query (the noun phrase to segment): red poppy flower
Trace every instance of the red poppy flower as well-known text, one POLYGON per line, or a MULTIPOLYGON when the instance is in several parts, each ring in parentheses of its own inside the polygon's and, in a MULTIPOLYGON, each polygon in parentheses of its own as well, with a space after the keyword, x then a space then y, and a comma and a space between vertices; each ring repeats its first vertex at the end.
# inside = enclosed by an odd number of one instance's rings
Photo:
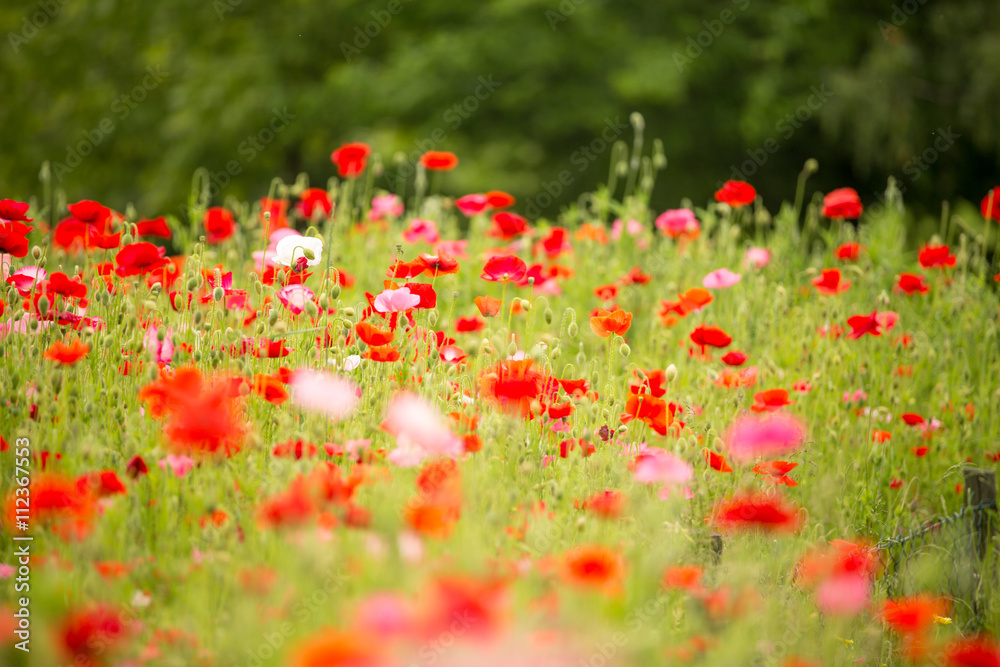
MULTIPOLYGON (((1000 667, 1000 644, 995 640, 984 636, 952 640, 947 646, 945 652, 948 667, 1000 667)), ((996 195, 1000 198, 1000 191, 996 195)))
POLYGON ((206 210, 203 219, 203 225, 205 229, 207 242, 211 244, 221 243, 233 235, 235 228, 235 219, 231 211, 221 207, 213 207, 206 210))
POLYGON ((647 370, 643 371, 640 377, 638 368, 633 372, 636 378, 628 387, 630 393, 637 395, 648 394, 658 398, 663 397, 666 393, 665 385, 667 382, 665 371, 658 369, 647 370))
POLYGON ((400 359, 399 349, 392 345, 386 345, 384 346, 373 346, 368 348, 365 352, 363 356, 368 359, 377 362, 389 363, 397 361, 400 359))
POLYGON ((2 199, 0 202, 0 224, 8 222, 15 222, 19 221, 32 223, 33 219, 27 218, 26 214, 29 208, 29 204, 24 202, 20 202, 10 199, 2 199))
POLYGON ((751 410, 758 413, 767 412, 773 412, 778 410, 785 406, 796 403, 789 399, 789 394, 788 390, 778 388, 757 392, 754 397, 755 404, 751 406, 751 410))
MULTIPOLYGON (((80 489, 74 480, 51 473, 34 476, 29 487, 31 501, 28 520, 31 525, 46 525, 63 540, 78 540, 86 537, 91 532, 97 509, 94 496, 86 489, 80 489)), ((24 519, 24 514, 16 512, 16 495, 12 489, 6 503, 3 519, 5 528, 9 534, 13 532, 17 519, 24 519)))
POLYGON ((380 329, 367 322, 360 322, 355 326, 355 330, 358 336, 366 345, 373 346, 382 346, 390 344, 393 340, 395 335, 393 331, 380 329))
POLYGON ((411 294, 418 296, 420 300, 414 308, 421 309, 432 309, 436 307, 437 301, 437 295, 432 285, 425 283, 416 283, 408 282, 402 286, 409 289, 411 294))
POLYGON ((510 207, 516 202, 515 198, 506 192, 493 190, 495 191, 490 191, 485 194, 489 204, 489 206, 495 209, 502 209, 510 207))
POLYGON ((108 606, 98 605, 73 612, 62 621, 59 631, 60 647, 68 660, 74 664, 101 665, 108 664, 108 657, 105 653, 116 644, 121 642, 130 635, 131 628, 123 622, 125 615, 108 606))
POLYGON ((744 530, 758 528, 767 532, 794 532, 801 524, 802 518, 798 509, 779 496, 768 493, 741 493, 717 503, 713 517, 713 523, 721 530, 744 530))
POLYGON ((114 471, 110 470, 89 473, 81 476, 76 481, 78 489, 82 492, 90 494, 100 498, 127 493, 127 490, 123 483, 114 471))
POLYGON ((22 258, 26 256, 28 252, 29 246, 27 235, 34 228, 17 221, 13 221, 0 224, 0 254, 8 254, 18 258, 22 258))
POLYGON ((371 151, 370 147, 366 144, 358 142, 343 145, 331 154, 331 162, 337 165, 339 175, 343 178, 355 178, 365 170, 367 159, 371 151))
POLYGON ((662 579, 662 586, 669 590, 683 590, 696 595, 701 594, 705 590, 702 582, 704 575, 703 569, 698 566, 673 566, 666 569, 662 579))
POLYGON ((712 469, 722 473, 732 473, 733 470, 727 461, 724 455, 716 453, 713 451, 706 448, 703 451, 707 465, 712 469))
POLYGON ((754 466, 753 471, 756 474, 764 477, 767 482, 777 485, 783 485, 791 487, 798 486, 797 482, 788 477, 788 473, 799 464, 785 461, 765 461, 754 466))
POLYGON ((834 254, 837 259, 843 262, 852 262, 858 260, 862 247, 859 243, 853 242, 849 242, 841 245, 834 251, 834 254))
POLYGON ((147 242, 140 242, 124 246, 116 255, 115 260, 116 265, 115 273, 121 277, 125 277, 145 274, 165 266, 169 262, 165 257, 166 249, 159 247, 147 242))
POLYGON ((522 279, 527 273, 527 267, 524 261, 515 256, 504 256, 500 257, 492 257, 486 263, 480 277, 485 280, 497 282, 518 281, 522 279))
POLYGON ((598 491, 581 503, 579 507, 588 511, 601 518, 608 519, 613 519, 620 518, 624 513, 626 502, 626 496, 619 491, 614 490, 598 491))
POLYGON ((595 288, 594 291, 595 296, 605 301, 612 301, 617 297, 618 291, 618 286, 614 284, 607 284, 595 288))
POLYGON ((479 318, 472 316, 474 317, 458 317, 455 322, 455 330, 458 332, 468 332, 475 333, 481 331, 485 326, 485 322, 479 318))
POLYGON ((488 296, 478 296, 474 298, 474 303, 484 317, 493 317, 498 314, 502 304, 501 300, 488 296))
POLYGON ((299 440, 291 440, 276 444, 272 450, 272 455, 276 457, 298 460, 306 459, 315 457, 319 450, 315 444, 298 439, 299 440))
POLYGON ((689 336, 690 340, 704 350, 706 346, 719 348, 723 348, 731 344, 732 340, 730 336, 722 329, 715 327, 702 325, 695 328, 689 336))
POLYGON ((454 153, 446 151, 427 151, 420 157, 420 162, 426 169, 434 171, 446 171, 454 169, 457 165, 459 161, 457 157, 454 153))
MULTIPOLYGON (((620 418, 622 423, 626 424, 635 419, 646 424, 660 435, 666 435, 669 427, 674 423, 674 416, 678 407, 672 403, 668 404, 663 399, 647 394, 629 394, 625 408, 620 418)), ((683 423, 678 425, 683 428, 683 423)))
POLYGON ((59 341, 53 344, 45 351, 43 356, 47 359, 63 365, 70 365, 74 364, 88 354, 90 347, 78 339, 74 339, 69 345, 67 345, 59 341))
POLYGON ((542 400, 555 395, 559 385, 532 367, 534 362, 531 358, 523 360, 504 360, 484 370, 479 377, 479 390, 489 400, 509 412, 516 412, 526 417, 533 417, 533 406, 537 409, 542 400))
POLYGON ((901 273, 897 278, 896 291, 904 293, 908 295, 921 294, 926 294, 930 289, 926 282, 926 278, 923 274, 901 273))
POLYGON ((75 277, 71 280, 65 273, 60 272, 56 272, 49 277, 46 288, 49 292, 61 295, 68 298, 83 299, 87 296, 87 289, 79 277, 75 277))
POLYGON ((459 262, 453 257, 443 250, 436 255, 425 253, 420 254, 417 261, 424 267, 424 271, 428 276, 435 277, 439 275, 449 275, 457 273, 459 269, 459 262))
POLYGON ((563 577, 572 584, 583 587, 591 588, 605 593, 612 594, 620 591, 625 572, 624 561, 619 553, 607 547, 596 545, 585 545, 576 548, 566 553, 563 558, 563 577))
POLYGON ((950 248, 946 245, 933 246, 929 245, 925 245, 918 254, 918 260, 922 268, 931 268, 935 267, 943 269, 956 266, 956 257, 950 254, 950 248))
POLYGON ((143 458, 139 455, 136 455, 131 458, 126 466, 126 473, 135 480, 137 477, 148 474, 148 467, 143 458))
POLYGON ((529 231, 528 221, 520 215, 511 212, 501 211, 492 216, 492 226, 487 233, 489 236, 506 240, 511 240, 529 231))
POLYGON ((889 600, 884 603, 880 615, 883 621, 899 634, 905 636, 920 635, 930 628, 936 616, 944 616, 948 609, 947 603, 942 599, 924 595, 918 595, 913 597, 889 600))
POLYGON ((561 379, 557 381, 561 388, 570 396, 581 396, 585 395, 589 389, 589 382, 585 379, 561 379))
POLYGON ((165 217, 162 216, 154 219, 141 220, 136 223, 138 236, 151 236, 168 239, 173 235, 167 223, 165 217))
POLYGON ((872 436, 872 441, 876 443, 883 443, 891 440, 891 434, 889 431, 879 430, 874 430, 872 436))
POLYGON ((913 426, 925 423, 925 419, 920 415, 915 413, 903 413, 900 418, 908 425, 913 426))
POLYGON ((300 200, 296 206, 296 208, 302 216, 308 220, 312 220, 317 212, 320 212, 322 218, 327 218, 332 214, 333 208, 333 204, 327 191, 319 188, 311 188, 303 191, 300 195, 300 200))
POLYGON ((727 365, 737 367, 743 365, 748 360, 748 356, 744 353, 740 351, 731 351, 721 357, 721 361, 727 365))
POLYGON ((289 397, 288 392, 280 379, 271 375, 265 374, 255 374, 252 389, 257 394, 273 405, 280 405, 287 401, 289 397))
POLYGON ((727 204, 732 207, 735 208, 751 204, 756 198, 757 194, 755 188, 746 182, 730 180, 725 182, 722 188, 715 193, 715 198, 718 202, 727 204))
POLYGON ((100 225, 103 229, 104 224, 111 218, 111 212, 109 208, 95 201, 89 200, 82 200, 73 204, 67 206, 69 213, 78 220, 85 223, 100 225))
POLYGON ((119 247, 121 240, 121 232, 110 234, 101 233, 96 226, 88 225, 85 230, 84 241, 85 248, 109 250, 119 247))
POLYGON ((843 279, 839 269, 835 268, 831 269, 823 269, 820 276, 812 280, 812 283, 815 287, 818 293, 822 295, 835 295, 844 292, 851 286, 851 282, 843 279))
MULTIPOLYGON (((984 197, 981 203, 981 211, 984 218, 988 220, 992 219, 1000 223, 1000 186, 996 186, 984 197)), ((0 212, 0 218, 4 217, 0 212)))
POLYGON ((620 310, 613 311, 599 310, 590 319, 590 325, 593 332, 601 338, 607 338, 613 334, 622 336, 627 332, 630 327, 633 315, 631 313, 620 310))
POLYGON ((856 315, 849 318, 847 322, 852 330, 848 333, 846 337, 852 340, 856 340, 867 334, 874 336, 880 336, 882 331, 877 312, 874 312, 870 315, 856 315))
POLYGON ((863 207, 857 192, 853 188, 845 187, 833 191, 829 193, 824 197, 822 215, 828 218, 837 218, 856 219, 860 217, 863 211, 863 207))

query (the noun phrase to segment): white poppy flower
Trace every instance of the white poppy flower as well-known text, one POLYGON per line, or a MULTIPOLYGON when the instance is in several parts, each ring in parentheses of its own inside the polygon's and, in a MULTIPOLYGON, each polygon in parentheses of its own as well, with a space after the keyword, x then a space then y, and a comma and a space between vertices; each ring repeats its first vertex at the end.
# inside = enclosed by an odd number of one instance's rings
POLYGON ((323 248, 323 240, 318 238, 297 235, 283 237, 276 245, 274 261, 279 264, 286 266, 290 266, 304 258, 308 267, 320 264, 323 248))

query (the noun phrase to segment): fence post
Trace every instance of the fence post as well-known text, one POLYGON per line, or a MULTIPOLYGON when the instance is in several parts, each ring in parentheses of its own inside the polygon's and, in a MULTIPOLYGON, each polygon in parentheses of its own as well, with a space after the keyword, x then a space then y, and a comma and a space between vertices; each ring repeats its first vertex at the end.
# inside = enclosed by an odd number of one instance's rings
MULTIPOLYGON (((993 509, 997 509, 997 484, 996 471, 972 468, 965 468, 963 472, 965 484, 967 506, 973 507, 984 505, 990 505, 993 509)), ((977 532, 976 541, 976 549, 977 555, 981 560, 985 557, 997 526, 988 513, 984 520, 977 517, 974 519, 977 532)))

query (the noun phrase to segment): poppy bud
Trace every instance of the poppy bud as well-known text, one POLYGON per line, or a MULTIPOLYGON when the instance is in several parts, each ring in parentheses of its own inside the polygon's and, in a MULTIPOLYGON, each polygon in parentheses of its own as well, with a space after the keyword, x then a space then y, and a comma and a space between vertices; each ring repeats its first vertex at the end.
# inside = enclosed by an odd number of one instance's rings
POLYGON ((341 294, 342 290, 339 284, 334 284, 330 291, 330 295, 332 299, 338 299, 341 294))
POLYGON ((302 255, 308 260, 315 260, 316 258, 315 252, 308 248, 302 248, 302 255))
POLYGON ((32 256, 36 262, 41 259, 42 251, 40 247, 36 245, 37 246, 33 246, 31 252, 32 256))
POLYGON ((520 303, 522 310, 526 311, 526 312, 531 310, 532 305, 529 301, 525 299, 521 299, 520 303))
POLYGON ((808 158, 804 165, 803 172, 808 176, 813 174, 817 172, 819 168, 818 161, 813 158, 808 158))
POLYGON ((268 324, 273 327, 277 323, 279 315, 276 310, 272 309, 269 314, 268 319, 268 324))
POLYGON ((310 317, 316 317, 318 314, 318 308, 315 302, 311 301, 307 301, 304 305, 304 308, 310 317))
POLYGON ((197 363, 201 362, 203 357, 202 352, 201 350, 195 350, 193 355, 192 356, 193 360, 197 363))
POLYGON ((287 324, 283 321, 278 321, 272 328, 272 332, 279 334, 283 334, 287 332, 287 324))
POLYGON ((631 349, 627 343, 623 343, 619 349, 620 354, 627 359, 631 353, 631 349))
POLYGON ((428 322, 430 326, 435 326, 438 319, 438 315, 436 311, 431 311, 428 316, 428 322))
POLYGON ((628 426, 624 424, 623 424, 618 427, 617 432, 620 435, 624 435, 628 430, 628 426))
POLYGON ((193 277, 186 282, 187 291, 194 291, 198 286, 198 280, 193 277))
POLYGON ((561 349, 559 348, 553 348, 550 353, 550 358, 553 360, 558 360, 561 356, 561 349))
POLYGON ((576 355, 576 362, 577 366, 584 366, 586 363, 586 356, 582 350, 576 355))
POLYGON ((667 366, 664 372, 667 382, 672 382, 676 379, 678 372, 676 367, 673 363, 667 366))
POLYGON ((352 307, 348 307, 343 309, 343 313, 345 317, 352 318, 355 316, 355 309, 352 307))
POLYGON ((126 245, 132 244, 135 240, 131 233, 125 233, 121 238, 121 244, 126 245))
POLYGON ((668 163, 661 139, 654 139, 654 146, 652 162, 653 167, 659 170, 665 169, 668 163))
POLYGON ((38 310, 41 315, 44 316, 48 313, 49 309, 49 301, 44 298, 38 300, 38 310))
POLYGON ((517 347, 516 343, 512 340, 507 347, 507 356, 514 356, 517 351, 517 347))
POLYGON ((571 322, 567 328, 567 333, 571 338, 575 338, 578 332, 578 327, 575 322, 571 322))

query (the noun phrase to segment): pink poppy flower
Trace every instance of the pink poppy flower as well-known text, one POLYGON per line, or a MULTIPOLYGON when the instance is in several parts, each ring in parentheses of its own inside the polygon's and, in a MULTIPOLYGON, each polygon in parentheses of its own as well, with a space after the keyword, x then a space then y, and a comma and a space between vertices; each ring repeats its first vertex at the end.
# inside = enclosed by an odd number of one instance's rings
POLYGON ((620 219, 616 219, 612 225, 611 234, 611 238, 616 241, 620 239, 623 231, 626 231, 629 235, 633 237, 637 236, 643 232, 643 224, 636 220, 631 219, 626 223, 620 219))
POLYGON ((374 298, 374 308, 378 313, 401 312, 409 310, 417 306, 420 302, 420 296, 411 293, 409 288, 404 287, 397 289, 386 289, 374 298))
POLYGON ((871 583, 867 574, 863 571, 856 571, 834 575, 819 585, 815 593, 816 605, 825 613, 833 615, 855 615, 865 609, 868 603, 871 583))
POLYGON ((408 243, 412 244, 424 241, 430 244, 435 244, 441 239, 435 222, 431 220, 416 218, 410 221, 408 229, 403 232, 403 239, 408 243))
POLYGON ((185 456, 171 454, 157 462, 159 467, 164 470, 168 468, 178 477, 183 477, 194 468, 194 461, 190 458, 185 456))
POLYGON ((143 346, 146 351, 150 353, 155 363, 160 364, 170 364, 172 360, 172 356, 174 352, 174 347, 171 341, 172 328, 167 330, 166 335, 161 342, 158 338, 158 331, 157 327, 150 325, 143 337, 143 346))
POLYGON ((685 461, 671 452, 657 447, 647 447, 635 458, 633 470, 633 478, 636 482, 649 484, 660 483, 674 485, 688 483, 693 477, 693 467, 685 461))
POLYGON ((389 218, 398 218, 404 213, 404 206, 402 200, 394 194, 376 196, 372 200, 369 218, 373 221, 380 221, 389 218))
POLYGON ((447 254, 457 259, 468 259, 468 255, 466 251, 468 240, 444 240, 438 242, 433 249, 436 255, 447 254))
POLYGON ((489 200, 485 195, 477 194, 471 194, 458 198, 455 202, 456 206, 465 216, 470 217, 481 213, 489 207, 489 200))
POLYGON ((674 209, 666 211, 656 218, 654 225, 665 234, 672 238, 688 235, 690 236, 700 232, 700 224, 693 212, 688 209, 674 209))
POLYGON ((463 441, 451 432, 439 410, 425 399, 415 394, 404 392, 393 397, 388 407, 382 428, 396 437, 397 446, 388 456, 388 460, 397 465, 407 467, 417 465, 429 456, 441 455, 455 457, 464 451, 463 441))
POLYGON ((303 409, 323 414, 334 420, 342 419, 351 413, 357 406, 361 392, 355 383, 348 379, 324 372, 305 369, 299 369, 292 374, 290 385, 291 402, 303 409))
POLYGON ((768 249, 759 247, 751 247, 746 250, 744 261, 745 266, 757 269, 761 269, 768 265, 771 260, 771 253, 768 249))
POLYGON ((40 284, 47 277, 47 272, 40 267, 34 266, 26 266, 14 271, 6 280, 7 283, 14 285, 22 297, 28 296, 34 287, 40 284))
POLYGON ((304 285, 298 284, 287 285, 277 292, 276 296, 279 300, 292 314, 297 315, 303 312, 305 308, 305 304, 313 299, 314 293, 309 288, 304 285))
POLYGON ((741 279, 741 274, 734 273, 725 268, 720 268, 708 274, 703 280, 703 287, 710 289, 723 289, 728 288, 738 283, 741 279))
POLYGON ((758 457, 767 458, 777 458, 800 448, 805 440, 805 429, 800 420, 786 413, 776 412, 763 417, 759 417, 747 415, 739 418, 731 425, 724 439, 727 451, 734 461, 746 462, 758 457))

